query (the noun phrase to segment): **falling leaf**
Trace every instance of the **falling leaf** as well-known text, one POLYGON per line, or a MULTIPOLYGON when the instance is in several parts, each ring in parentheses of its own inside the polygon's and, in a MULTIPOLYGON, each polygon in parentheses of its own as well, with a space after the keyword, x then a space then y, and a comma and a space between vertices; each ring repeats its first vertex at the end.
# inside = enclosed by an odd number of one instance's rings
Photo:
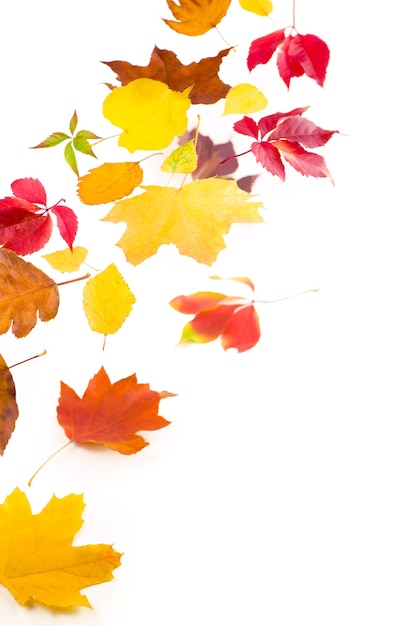
POLYGON ((187 111, 191 103, 189 99, 189 89, 181 93, 173 91, 163 83, 152 79, 140 78, 113 90, 106 98, 103 105, 103 114, 111 123, 123 129, 118 142, 120 146, 125 147, 131 152, 138 150, 145 150, 162 149, 168 146, 176 135, 180 135, 185 132, 187 125, 187 111))
POLYGON ((241 7, 246 10, 254 13, 261 16, 266 16, 270 14, 273 10, 273 6, 271 0, 239 0, 241 7))
POLYGON ((61 381, 61 393, 57 410, 58 421, 71 441, 79 443, 95 443, 112 449, 122 454, 128 455, 136 453, 149 444, 141 435, 137 435, 137 431, 149 431, 161 429, 171 423, 158 414, 160 399, 174 395, 168 392, 156 392, 150 389, 148 384, 138 384, 135 373, 112 384, 103 367, 102 367, 97 374, 91 379, 81 399, 71 387, 61 381))
POLYGON ((136 299, 122 276, 116 266, 112 263, 106 269, 90 279, 85 285, 83 295, 83 307, 90 326, 93 331, 107 335, 116 333, 121 327, 131 311, 136 299))
POLYGON ((177 21, 163 19, 167 25, 178 33, 193 36, 201 35, 213 28, 220 22, 227 13, 231 0, 178 0, 178 4, 173 0, 167 0, 168 7, 177 21))
POLYGON ((143 170, 137 162, 122 162, 118 163, 105 163, 98 167, 93 169, 87 174, 79 179, 78 184, 78 195, 82 202, 89 205, 102 204, 115 201, 131 194, 134 189, 141 184, 143 177, 143 170))
POLYGON ((3 455, 8 442, 15 428, 15 424, 19 413, 16 398, 16 392, 13 378, 8 367, 3 357, 0 354, 0 455, 3 455))
POLYGON ((285 29, 280 29, 253 41, 250 47, 247 62, 248 67, 250 71, 259 64, 265 64, 270 60, 274 52, 278 49, 277 64, 280 76, 289 89, 291 78, 305 75, 316 81, 323 88, 330 54, 329 48, 325 42, 316 36, 311 34, 301 35, 292 28, 290 33, 286 36, 285 29))
POLYGON ((161 167, 161 171, 165 172, 186 174, 194 172, 197 166, 198 159, 194 141, 190 140, 181 146, 173 150, 170 155, 166 158, 161 167))
POLYGON ((55 269, 62 272, 73 272, 78 270, 87 257, 88 251, 85 247, 77 246, 71 250, 66 248, 66 249, 43 255, 43 258, 55 269))
MULTIPOLYGON (((181 336, 180 343, 194 342, 199 343, 207 343, 221 337, 221 344, 224 349, 235 348, 239 353, 255 347, 260 337, 260 329, 258 315, 254 307, 253 300, 245 298, 227 296, 221 293, 213 292, 199 292, 186 296, 178 296, 169 303, 174 309, 182 313, 195 315, 193 319, 185 325, 181 336)), ((250 279, 243 277, 231 279, 241 282, 254 289, 254 285, 250 279)), ((216 276, 211 278, 220 279, 216 276)))
POLYGON ((220 251, 225 248, 224 237, 229 231, 233 223, 242 222, 262 222, 262 217, 257 213, 262 203, 256 202, 249 202, 251 195, 239 189, 235 181, 212 178, 190 182, 180 188, 155 186, 146 187, 143 194, 117 202, 103 220, 114 223, 123 222, 127 223, 127 228, 117 245, 123 249, 128 262, 137 265, 156 253, 162 244, 175 244, 180 254, 189 256, 201 263, 212 264, 216 259, 220 251))
POLYGON ((121 554, 117 552, 109 545, 104 544, 73 546, 74 537, 84 523, 81 516, 84 509, 83 496, 74 494, 59 498, 54 495, 40 513, 33 514, 28 500, 25 494, 16 488, 0 506, 0 583, 7 588, 18 602, 24 605, 33 601, 54 609, 66 609, 78 606, 91 607, 87 597, 79 592, 83 588, 111 580, 113 570, 119 566, 121 554))
POLYGON ((224 115, 231 114, 243 114, 256 112, 265 108, 268 103, 267 99, 262 92, 253 85, 245 83, 241 83, 230 89, 225 100, 224 115))
POLYGON ((7 333, 11 324, 13 334, 19 338, 26 336, 34 327, 37 321, 37 313, 41 321, 49 321, 56 316, 59 305, 59 293, 55 282, 44 273, 29 262, 22 259, 12 251, 5 249, 0 249, 0 334, 7 333))
POLYGON ((221 63, 224 57, 228 55, 230 48, 221 51, 214 57, 204 58, 197 62, 193 62, 188 65, 183 65, 174 52, 154 47, 148 66, 137 66, 124 61, 104 62, 117 74, 117 78, 123 86, 139 78, 150 78, 165 83, 170 89, 180 92, 190 87, 189 98, 193 104, 212 104, 225 97, 230 87, 221 80, 218 75, 221 63))

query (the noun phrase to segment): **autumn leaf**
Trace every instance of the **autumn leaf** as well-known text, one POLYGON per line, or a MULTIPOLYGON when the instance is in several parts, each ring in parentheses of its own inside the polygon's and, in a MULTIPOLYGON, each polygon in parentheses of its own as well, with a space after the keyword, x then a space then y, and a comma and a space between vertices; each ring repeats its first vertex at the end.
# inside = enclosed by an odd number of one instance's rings
POLYGON ((126 148, 131 152, 138 150, 145 150, 162 149, 168 146, 176 135, 180 135, 185 132, 187 125, 187 111, 191 103, 188 96, 189 90, 180 93, 172 90, 163 83, 148 78, 140 78, 121 87, 115 88, 106 98, 103 105, 103 114, 111 123, 123 129, 118 141, 119 145, 126 148))
POLYGON ((0 199, 0 244, 9 249, 21 255, 31 254, 44 247, 51 237, 52 229, 52 222, 49 212, 55 215, 59 232, 66 243, 71 248, 76 235, 78 224, 75 213, 68 207, 61 205, 61 201, 48 208, 47 204, 46 192, 42 184, 37 179, 29 178, 15 180, 11 186, 14 196, 0 199))
POLYGON ((59 293, 55 282, 35 266, 21 258, 12 251, 5 249, 0 249, 0 334, 6 333, 11 325, 13 334, 19 338, 26 336, 36 325, 37 317, 42 321, 49 321, 56 316, 59 305, 59 293))
MULTIPOLYGON (((221 337, 221 344, 224 349, 235 348, 239 353, 255 347, 260 337, 260 329, 258 315, 254 307, 253 300, 245 298, 228 296, 222 293, 212 292, 198 292, 187 296, 182 295, 171 300, 170 305, 176 310, 182 313, 195 315, 193 319, 185 325, 181 336, 180 343, 194 342, 199 343, 207 343, 221 337)), ((254 290, 254 286, 250 279, 243 277, 229 279, 245 283, 254 290)))
POLYGON ((42 256, 51 266, 52 268, 62 272, 73 272, 78 270, 87 257, 88 251, 87 249, 81 246, 75 246, 72 250, 66 249, 43 255, 42 256))
POLYGON ((163 19, 167 25, 178 33, 193 36, 201 35, 213 28, 220 22, 227 13, 231 0, 179 0, 176 2, 173 0, 167 0, 168 7, 177 21, 163 19))
POLYGON ((330 55, 329 49, 326 43, 315 35, 309 34, 303 35, 298 33, 293 27, 287 36, 284 29, 277 30, 253 41, 250 47, 247 62, 248 67, 250 71, 260 64, 265 64, 270 60, 274 52, 278 49, 277 64, 280 76, 289 89, 291 78, 305 75, 316 81, 319 86, 323 87, 330 55))
POLYGON ((194 172, 197 166, 198 159, 194 141, 190 140, 172 151, 162 164, 161 171, 165 172, 186 174, 194 172))
POLYGON ((121 554, 106 544, 87 545, 74 547, 72 543, 83 522, 81 515, 84 509, 83 495, 70 494, 62 498, 53 496, 40 513, 33 514, 28 500, 25 494, 16 488, 0 506, 0 583, 7 588, 18 602, 23 605, 28 604, 33 601, 54 609, 66 609, 78 606, 91 607, 87 597, 79 592, 83 588, 111 580, 113 570, 119 566, 121 554))
POLYGON ((139 78, 149 78, 165 83, 171 90, 181 92, 190 87, 189 98, 193 104, 212 104, 225 97, 230 87, 221 80, 218 75, 223 58, 228 55, 230 48, 221 51, 214 57, 204 58, 197 62, 193 62, 188 65, 183 65, 174 52, 154 47, 148 66, 137 66, 124 61, 103 62, 117 74, 117 80, 125 85, 139 78))
POLYGON ((3 455, 8 442, 15 428, 15 424, 19 414, 18 407, 16 400, 16 392, 13 378, 8 367, 3 357, 0 354, 0 455, 3 455))
POLYGON ((167 426, 170 422, 158 415, 160 399, 174 395, 168 392, 156 392, 150 389, 148 384, 138 384, 135 374, 111 384, 106 371, 102 367, 97 374, 91 379, 81 399, 71 387, 61 381, 61 393, 57 413, 58 420, 69 440, 79 443, 95 443, 112 449, 122 454, 128 455, 136 453, 149 444, 141 435, 137 435, 137 431, 153 431, 167 426))
POLYGON ((143 177, 143 171, 138 162, 122 162, 118 163, 105 163, 98 167, 93 169, 87 174, 78 180, 78 195, 82 202, 89 205, 103 204, 109 202, 113 202, 131 194, 134 189, 141 184, 143 177))
POLYGON ((121 327, 131 311, 136 299, 122 276, 116 266, 112 263, 106 269, 90 279, 85 285, 83 293, 83 307, 90 326, 93 331, 107 335, 116 333, 121 327))
POLYGON ((251 195, 239 189, 235 181, 211 178, 190 182, 180 188, 155 186, 145 187, 143 194, 117 202, 103 220, 114 223, 123 222, 127 223, 127 228, 117 245, 122 248, 129 263, 137 265, 156 253, 162 244, 175 244, 180 254, 192 257, 198 262, 210 265, 215 261, 220 251, 225 248, 224 237, 235 222, 262 222, 262 217, 257 213, 262 203, 256 202, 249 202, 251 195))
POLYGON ((273 6, 271 0, 239 0, 241 7, 246 10, 254 13, 261 16, 266 16, 270 14, 273 10, 273 6))
POLYGON ((241 83, 231 88, 226 97, 223 115, 234 114, 243 114, 256 112, 265 108, 268 103, 267 99, 262 92, 253 85, 245 83, 241 83))

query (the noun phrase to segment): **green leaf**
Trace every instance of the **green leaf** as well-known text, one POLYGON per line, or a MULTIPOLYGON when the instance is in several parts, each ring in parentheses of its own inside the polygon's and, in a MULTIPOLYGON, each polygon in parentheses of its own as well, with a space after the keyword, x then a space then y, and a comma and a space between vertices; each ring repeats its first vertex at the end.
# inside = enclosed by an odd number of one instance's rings
POLYGON ((50 135, 43 141, 37 145, 32 147, 32 149, 39 148, 46 148, 55 146, 66 140, 71 138, 63 132, 55 132, 50 135))
POLYGON ((72 142, 69 142, 65 147, 64 152, 64 156, 66 161, 71 168, 78 177, 79 173, 77 165, 76 157, 72 146, 72 142))
POLYGON ((103 138, 90 131, 86 130, 81 130, 77 133, 76 137, 82 137, 88 139, 101 139, 103 138))
POLYGON ((69 128, 72 135, 74 134, 78 121, 77 114, 75 110, 74 113, 69 123, 69 128))
POLYGON ((81 130, 75 137, 73 141, 73 145, 76 150, 84 154, 86 154, 95 157, 93 158, 97 158, 92 149, 92 148, 88 142, 88 139, 81 135, 81 130))

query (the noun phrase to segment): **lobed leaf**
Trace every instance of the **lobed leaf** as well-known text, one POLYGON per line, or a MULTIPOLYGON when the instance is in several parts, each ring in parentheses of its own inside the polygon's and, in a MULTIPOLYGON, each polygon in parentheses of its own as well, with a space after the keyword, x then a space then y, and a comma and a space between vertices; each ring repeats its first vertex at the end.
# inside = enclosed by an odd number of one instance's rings
POLYGON ((192 36, 201 35, 213 28, 220 22, 227 13, 231 0, 178 0, 178 4, 173 0, 167 0, 168 7, 177 21, 164 19, 165 23, 176 32, 192 36))

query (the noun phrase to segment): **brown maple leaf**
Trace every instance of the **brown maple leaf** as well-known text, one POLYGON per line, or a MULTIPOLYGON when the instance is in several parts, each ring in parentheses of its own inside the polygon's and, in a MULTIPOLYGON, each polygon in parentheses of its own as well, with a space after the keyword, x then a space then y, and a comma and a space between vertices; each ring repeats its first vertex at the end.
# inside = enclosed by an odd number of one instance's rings
POLYGON ((148 66, 137 66, 125 61, 118 61, 104 62, 117 74, 117 78, 123 86, 139 78, 149 78, 165 83, 170 89, 180 92, 191 86, 190 99, 193 104, 212 104, 225 97, 231 86, 224 83, 218 76, 219 68, 224 57, 228 55, 230 48, 221 51, 214 57, 208 57, 187 65, 182 64, 174 52, 154 47, 148 66))

